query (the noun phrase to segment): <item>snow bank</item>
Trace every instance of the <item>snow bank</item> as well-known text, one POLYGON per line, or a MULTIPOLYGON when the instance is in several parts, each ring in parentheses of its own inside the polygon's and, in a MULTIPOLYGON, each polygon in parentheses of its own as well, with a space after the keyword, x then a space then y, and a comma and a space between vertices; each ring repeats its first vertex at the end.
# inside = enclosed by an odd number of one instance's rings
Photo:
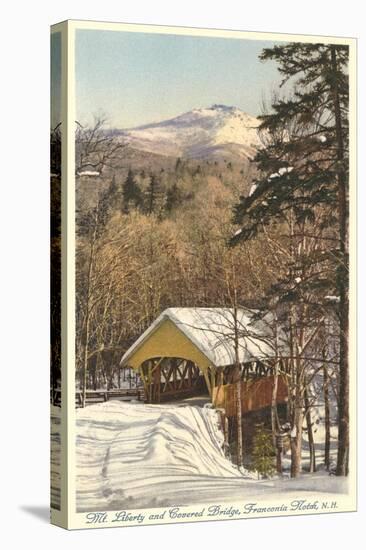
POLYGON ((199 501, 217 498, 217 486, 224 483, 226 492, 238 482, 250 479, 250 475, 245 476, 223 455, 223 436, 218 424, 217 411, 208 408, 134 404, 115 401, 110 401, 77 410, 77 506, 79 511, 125 507, 163 506, 171 503, 182 504, 196 500, 192 493, 196 489, 199 494, 199 501))

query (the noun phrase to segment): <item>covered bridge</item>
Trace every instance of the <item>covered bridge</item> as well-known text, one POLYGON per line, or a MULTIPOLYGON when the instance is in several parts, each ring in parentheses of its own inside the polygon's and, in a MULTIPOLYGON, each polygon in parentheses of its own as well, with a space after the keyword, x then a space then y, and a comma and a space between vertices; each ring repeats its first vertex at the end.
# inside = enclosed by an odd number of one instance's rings
MULTIPOLYGON (((242 401, 243 413, 263 408, 271 404, 274 375, 273 367, 279 344, 274 341, 273 319, 270 313, 260 317, 256 311, 244 309, 218 308, 170 308, 165 310, 125 353, 121 360, 121 366, 131 367, 139 372, 145 388, 145 401, 155 403, 197 395, 209 395, 214 406, 225 408, 227 416, 235 416, 233 374, 233 366, 239 362, 242 385, 242 401)), ((278 378, 277 402, 285 402, 287 395, 286 380, 278 378)))

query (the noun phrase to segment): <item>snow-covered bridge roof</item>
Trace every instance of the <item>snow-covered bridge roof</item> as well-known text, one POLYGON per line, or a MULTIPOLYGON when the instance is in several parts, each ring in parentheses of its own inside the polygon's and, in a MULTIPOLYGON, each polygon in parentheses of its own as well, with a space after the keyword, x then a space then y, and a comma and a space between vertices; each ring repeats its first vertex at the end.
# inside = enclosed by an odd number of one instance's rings
MULTIPOLYGON (((179 331, 185 335, 188 339, 208 360, 212 366, 219 367, 235 364, 235 354, 234 337, 236 323, 238 334, 239 363, 243 363, 258 359, 274 357, 275 353, 273 323, 273 316, 268 313, 262 318, 258 318, 257 311, 245 309, 237 309, 237 320, 235 324, 235 310, 230 308, 167 308, 124 354, 121 360, 121 365, 127 365, 131 356, 137 352, 167 320, 171 321, 179 331)), ((160 357, 166 356, 163 341, 160 357)))

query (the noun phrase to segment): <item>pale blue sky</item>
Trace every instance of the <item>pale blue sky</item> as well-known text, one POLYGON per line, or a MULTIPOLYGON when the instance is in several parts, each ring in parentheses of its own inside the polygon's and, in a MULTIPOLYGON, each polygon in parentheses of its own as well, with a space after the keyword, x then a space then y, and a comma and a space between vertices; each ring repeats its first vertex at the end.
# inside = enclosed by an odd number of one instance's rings
POLYGON ((260 114, 263 95, 269 97, 272 90, 277 87, 280 79, 274 62, 259 62, 258 55, 264 47, 272 46, 273 42, 256 41, 240 39, 201 37, 112 31, 78 30, 76 36, 76 93, 77 119, 84 124, 90 122, 93 114, 106 114, 112 127, 125 128, 173 117, 194 108, 206 107, 215 103, 234 105, 255 116, 260 114))

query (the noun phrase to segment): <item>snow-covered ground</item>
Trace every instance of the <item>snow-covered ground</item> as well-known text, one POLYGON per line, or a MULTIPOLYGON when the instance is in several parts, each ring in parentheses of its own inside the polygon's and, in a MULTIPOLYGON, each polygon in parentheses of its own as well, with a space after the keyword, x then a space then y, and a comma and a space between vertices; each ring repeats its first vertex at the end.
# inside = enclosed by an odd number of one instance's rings
POLYGON ((209 502, 237 502, 253 497, 264 500, 278 496, 306 497, 347 492, 347 480, 328 475, 324 470, 313 474, 305 474, 296 479, 257 480, 256 476, 246 471, 241 472, 225 457, 222 449, 223 439, 215 410, 205 407, 162 405, 149 405, 109 401, 77 410, 77 508, 79 512, 97 510, 130 509, 176 505, 191 505, 209 502))

